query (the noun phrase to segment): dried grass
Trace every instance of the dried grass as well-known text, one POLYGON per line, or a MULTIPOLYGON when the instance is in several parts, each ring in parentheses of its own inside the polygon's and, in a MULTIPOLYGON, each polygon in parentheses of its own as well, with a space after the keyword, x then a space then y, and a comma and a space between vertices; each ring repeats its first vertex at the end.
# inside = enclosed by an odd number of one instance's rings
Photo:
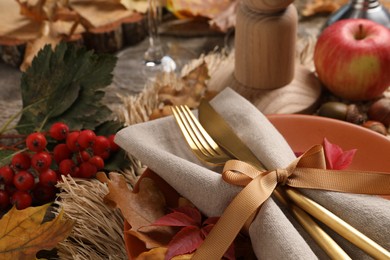
MULTIPOLYGON (((119 209, 113 209, 106 205, 103 201, 104 196, 108 193, 108 189, 106 185, 97 180, 74 179, 71 177, 62 176, 62 181, 57 186, 62 190, 56 203, 64 210, 64 218, 75 220, 75 225, 69 237, 64 241, 59 244, 57 248, 60 259, 77 259, 81 260, 88 259, 127 259, 123 237, 123 227, 124 219, 119 209)), ((135 183, 138 177, 136 172, 131 168, 123 173, 130 186, 135 183)))

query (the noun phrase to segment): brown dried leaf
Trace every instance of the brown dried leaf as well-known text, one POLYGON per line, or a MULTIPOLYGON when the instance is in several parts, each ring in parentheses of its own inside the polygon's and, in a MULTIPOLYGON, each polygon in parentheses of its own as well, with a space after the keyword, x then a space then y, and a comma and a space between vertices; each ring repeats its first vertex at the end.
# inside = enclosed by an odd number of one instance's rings
POLYGON ((130 239, 134 240, 138 240, 141 241, 144 245, 145 250, 158 247, 167 246, 169 242, 173 236, 173 229, 169 227, 156 227, 152 226, 154 227, 149 227, 144 231, 126 230, 125 233, 128 237, 133 237, 130 239))
POLYGON ((199 16, 209 18, 213 18, 215 17, 228 7, 231 1, 229 0, 167 0, 167 6, 170 11, 174 13, 177 17, 182 18, 190 18, 199 16))
POLYGON ((104 199, 105 202, 120 209, 125 218, 132 227, 131 229, 137 231, 140 227, 148 226, 156 220, 165 214, 165 197, 155 184, 154 181, 149 178, 144 178, 140 180, 139 193, 133 193, 128 186, 122 174, 111 172, 109 175, 110 179, 103 173, 98 173, 97 178, 108 185, 109 192, 104 199))
POLYGON ((61 38, 57 36, 49 35, 43 35, 38 38, 34 40, 27 43, 23 62, 20 67, 21 71, 26 71, 31 65, 32 61, 34 58, 43 47, 48 44, 51 45, 52 49, 54 50, 56 45, 61 41, 61 38))
POLYGON ((57 243, 66 238, 72 229, 73 225, 73 221, 63 219, 63 214, 62 210, 57 217, 50 221, 43 223, 42 222, 46 212, 50 204, 37 207, 30 207, 23 210, 17 210, 14 206, 8 213, 4 215, 0 221, 0 259, 34 259, 37 252, 43 249, 49 250, 55 247, 57 243))
POLYGON ((58 8, 63 8, 67 6, 67 0, 17 0, 20 6, 20 13, 31 19, 39 21, 48 20, 53 20, 58 8))
POLYGON ((209 78, 207 64, 204 62, 198 66, 185 76, 182 79, 183 85, 180 89, 176 89, 169 85, 161 87, 159 90, 158 95, 159 102, 162 103, 162 107, 154 110, 151 115, 149 119, 155 119, 161 117, 166 116, 171 114, 170 106, 175 105, 186 105, 192 108, 197 108, 199 104, 201 99, 207 94, 207 86, 206 82, 209 78))
POLYGON ((132 0, 116 0, 124 6, 129 10, 133 10, 138 12, 140 13, 144 13, 147 11, 148 7, 148 2, 147 0, 139 1, 141 0, 136 1, 132 0))
POLYGON ((302 15, 305 16, 312 16, 321 13, 331 13, 339 9, 340 7, 348 2, 348 0, 311 0, 306 3, 306 5, 302 11, 302 15))
POLYGON ((121 20, 127 18, 131 17, 135 11, 126 9, 122 4, 115 1, 111 1, 107 0, 103 1, 89 0, 70 0, 69 3, 70 8, 76 12, 82 19, 84 26, 90 29, 93 28, 98 28, 118 23, 119 26, 121 20))
POLYGON ((108 204, 121 210, 122 214, 131 227, 125 231, 126 240, 130 241, 131 246, 136 244, 140 244, 139 248, 150 249, 156 247, 166 246, 169 242, 174 233, 173 229, 169 227, 163 227, 151 226, 149 225, 165 214, 165 210, 166 204, 164 195, 152 179, 145 177, 146 178, 141 178, 138 184, 139 189, 138 193, 135 193, 130 190, 122 174, 112 172, 109 174, 110 178, 109 180, 105 173, 99 172, 97 178, 108 185, 109 193, 105 196, 104 201, 108 204))
POLYGON ((19 13, 19 4, 14 0, 0 0, 0 8, 1 12, 0 19, 0 44, 12 45, 15 44, 20 44, 32 39, 35 39, 39 35, 40 29, 40 23, 33 20, 29 19, 19 13))

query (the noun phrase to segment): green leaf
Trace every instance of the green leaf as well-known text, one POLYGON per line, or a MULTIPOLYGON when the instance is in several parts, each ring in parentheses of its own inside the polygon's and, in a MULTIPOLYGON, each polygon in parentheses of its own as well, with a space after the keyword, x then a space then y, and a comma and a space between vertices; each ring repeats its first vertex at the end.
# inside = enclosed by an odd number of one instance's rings
POLYGON ((104 123, 100 125, 96 128, 95 133, 98 135, 108 136, 112 134, 116 134, 118 131, 124 127, 123 124, 117 121, 112 120, 110 121, 104 122, 104 123))
POLYGON ((125 151, 121 149, 122 150, 120 150, 112 155, 111 156, 105 163, 104 170, 109 171, 115 171, 122 170, 129 167, 130 165, 130 161, 125 151))
POLYGON ((110 109, 101 102, 104 95, 104 88, 110 84, 112 80, 112 74, 116 61, 116 57, 108 54, 96 54, 92 52, 68 43, 60 43, 54 51, 49 46, 45 46, 34 59, 31 66, 26 72, 22 74, 21 85, 21 89, 24 108, 29 107, 24 110, 20 120, 18 123, 17 128, 20 133, 29 133, 39 129, 45 123, 42 129, 48 129, 52 123, 62 121, 68 124, 71 129, 93 129, 107 120, 111 114, 110 109))

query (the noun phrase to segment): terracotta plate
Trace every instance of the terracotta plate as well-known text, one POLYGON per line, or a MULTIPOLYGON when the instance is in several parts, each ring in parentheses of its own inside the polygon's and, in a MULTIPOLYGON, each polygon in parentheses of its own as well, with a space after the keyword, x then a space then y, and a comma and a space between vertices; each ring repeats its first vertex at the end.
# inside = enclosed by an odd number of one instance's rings
POLYGON ((282 134, 295 152, 302 152, 308 149, 315 144, 321 144, 325 137, 331 142, 337 144, 343 148, 343 150, 347 150, 356 148, 357 152, 349 169, 360 170, 366 170, 390 172, 390 140, 384 136, 360 126, 338 120, 323 117, 306 115, 270 115, 268 117, 271 122, 282 134))

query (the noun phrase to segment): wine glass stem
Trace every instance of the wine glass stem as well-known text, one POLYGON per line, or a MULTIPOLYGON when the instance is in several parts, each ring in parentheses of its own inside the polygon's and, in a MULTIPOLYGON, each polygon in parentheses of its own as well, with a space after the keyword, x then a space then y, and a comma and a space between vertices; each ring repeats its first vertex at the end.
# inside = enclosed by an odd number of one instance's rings
POLYGON ((145 62, 148 63, 160 64, 162 59, 164 55, 160 39, 158 32, 158 26, 161 19, 161 6, 159 0, 148 0, 149 6, 148 14, 147 19, 149 38, 149 46, 144 56, 145 62))

